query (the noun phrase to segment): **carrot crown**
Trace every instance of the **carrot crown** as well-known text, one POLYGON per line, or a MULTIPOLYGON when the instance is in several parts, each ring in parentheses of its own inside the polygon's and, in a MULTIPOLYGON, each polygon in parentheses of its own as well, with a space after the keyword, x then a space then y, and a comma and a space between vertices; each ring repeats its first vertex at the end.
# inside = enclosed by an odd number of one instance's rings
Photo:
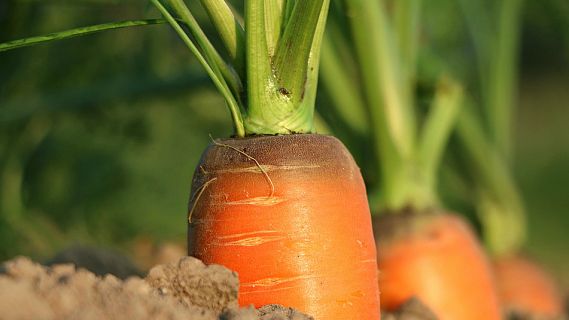
POLYGON ((245 0, 244 20, 223 0, 201 0, 224 45, 229 61, 224 60, 202 30, 183 0, 150 0, 164 16, 203 66, 219 91, 223 95, 231 113, 236 135, 240 137, 256 134, 275 134, 308 133, 313 131, 313 119, 321 41, 330 0, 299 1, 295 0, 245 0))

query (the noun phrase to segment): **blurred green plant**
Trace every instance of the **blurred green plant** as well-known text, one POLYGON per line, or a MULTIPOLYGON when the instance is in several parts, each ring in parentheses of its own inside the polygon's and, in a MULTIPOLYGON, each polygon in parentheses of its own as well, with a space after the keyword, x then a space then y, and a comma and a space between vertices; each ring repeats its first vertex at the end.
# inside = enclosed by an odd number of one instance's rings
MULTIPOLYGON (((202 130, 205 124, 212 134, 227 134, 222 110, 205 113, 203 108, 219 101, 210 91, 209 79, 196 71, 198 67, 165 28, 141 28, 91 36, 50 45, 0 53, 0 240, 0 260, 19 254, 46 257, 70 242, 91 242, 99 244, 126 246, 142 233, 157 240, 182 239, 185 232, 184 215, 191 172, 199 154, 194 149, 201 150, 207 142, 207 130, 202 130), (165 51, 170 59, 164 59, 165 51)), ((1 11, 2 40, 66 29, 74 25, 84 25, 99 20, 118 20, 116 9, 122 10, 121 18, 148 16, 148 7, 133 4, 110 6, 106 3, 75 3, 11 1, 4 5, 7 11, 1 11), (19 22, 34 20, 33 27, 19 22)))

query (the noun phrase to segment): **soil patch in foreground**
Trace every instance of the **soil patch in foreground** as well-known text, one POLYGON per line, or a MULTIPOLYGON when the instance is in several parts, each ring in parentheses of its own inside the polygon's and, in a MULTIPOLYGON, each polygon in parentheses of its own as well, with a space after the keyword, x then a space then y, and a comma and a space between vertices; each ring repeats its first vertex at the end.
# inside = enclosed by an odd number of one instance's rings
POLYGON ((258 310, 251 308, 239 308, 237 303, 238 281, 236 273, 217 265, 207 266, 197 259, 185 256, 176 263, 157 266, 150 271, 146 279, 131 277, 123 281, 112 275, 101 277, 83 269, 76 269, 74 265, 69 264, 46 267, 33 262, 27 258, 19 257, 4 264, 3 269, 4 273, 0 275, 0 314, 8 319, 177 319, 212 320, 306 320, 312 318, 294 310, 280 306, 266 306, 258 310))

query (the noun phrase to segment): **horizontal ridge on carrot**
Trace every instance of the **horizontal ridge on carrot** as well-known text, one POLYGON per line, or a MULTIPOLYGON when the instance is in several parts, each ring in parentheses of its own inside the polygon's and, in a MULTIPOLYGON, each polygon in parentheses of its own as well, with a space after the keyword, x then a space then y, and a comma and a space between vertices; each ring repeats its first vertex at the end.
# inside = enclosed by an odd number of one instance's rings
POLYGON ((314 112, 321 42, 330 0, 293 1, 247 0, 244 4, 244 23, 223 0, 201 0, 220 36, 231 62, 226 62, 207 38, 182 0, 152 0, 202 64, 225 99, 233 119, 235 137, 213 140, 203 155, 195 171, 188 210, 188 253, 206 262, 224 265, 237 272, 240 279, 239 303, 243 306, 277 304, 293 307, 318 319, 349 319, 378 320, 380 316, 376 253, 366 192, 360 172, 351 155, 340 141, 330 136, 314 134, 314 112))

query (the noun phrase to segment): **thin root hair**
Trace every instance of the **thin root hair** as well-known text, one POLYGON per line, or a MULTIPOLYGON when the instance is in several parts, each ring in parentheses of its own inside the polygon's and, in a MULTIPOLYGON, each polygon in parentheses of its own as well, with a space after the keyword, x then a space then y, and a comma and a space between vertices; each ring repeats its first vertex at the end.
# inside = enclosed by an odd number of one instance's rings
POLYGON ((231 149, 241 154, 246 157, 250 160, 252 160, 263 174, 268 182, 270 186, 271 191, 269 197, 273 197, 275 192, 275 188, 274 184, 272 180, 269 176, 267 172, 257 160, 243 151, 233 146, 215 141, 211 135, 210 136, 210 137, 214 145, 221 147, 226 147, 231 149))

